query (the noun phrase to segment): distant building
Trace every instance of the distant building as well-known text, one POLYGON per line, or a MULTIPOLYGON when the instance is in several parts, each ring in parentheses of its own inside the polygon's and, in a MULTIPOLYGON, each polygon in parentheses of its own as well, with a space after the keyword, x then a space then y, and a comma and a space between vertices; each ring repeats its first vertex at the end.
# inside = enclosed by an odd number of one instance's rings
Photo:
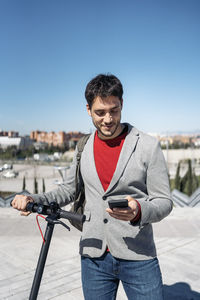
POLYGON ((171 137, 166 136, 162 137, 159 137, 159 139, 161 146, 167 146, 173 144, 173 138, 171 137))
POLYGON ((57 133, 53 132, 54 131, 47 133, 49 132, 41 131, 32 131, 30 135, 30 138, 36 142, 39 143, 45 143, 51 146, 51 145, 60 147, 64 147, 66 146, 70 147, 76 145, 77 142, 84 134, 80 132, 70 132, 68 133, 61 131, 57 133))
POLYGON ((2 131, 0 128, 0 138, 1 136, 14 137, 18 137, 19 135, 19 133, 14 131, 2 131))
POLYGON ((49 145, 57 146, 61 147, 69 145, 68 144, 68 137, 66 133, 61 131, 61 132, 56 133, 52 131, 52 132, 49 133, 44 131, 32 131, 30 135, 30 138, 34 140, 38 143, 45 143, 49 145))
POLYGON ((30 138, 29 136, 21 137, 16 137, 4 136, 0 136, 0 147, 3 149, 5 149, 11 146, 15 146, 18 149, 26 149, 31 146, 33 142, 30 138))
POLYGON ((62 153, 58 152, 54 152, 54 154, 50 155, 46 153, 36 153, 33 155, 33 159, 36 161, 55 161, 59 160, 62 156, 62 153))
POLYGON ((195 147, 200 147, 200 136, 199 135, 193 138, 192 139, 192 143, 193 143, 195 147))
POLYGON ((49 161, 49 155, 45 153, 35 153, 33 156, 34 160, 39 161, 49 161))
POLYGON ((43 142, 33 142, 33 145, 35 149, 39 151, 40 150, 45 150, 45 148, 49 145, 47 143, 43 142))
POLYGON ((175 142, 185 144, 190 144, 191 142, 191 136, 181 135, 176 135, 174 136, 173 137, 173 143, 177 143, 175 142))
POLYGON ((163 146, 172 145, 174 144, 182 146, 182 145, 191 144, 192 140, 192 137, 189 135, 174 135, 170 136, 162 136, 158 137, 159 140, 161 145, 163 146))

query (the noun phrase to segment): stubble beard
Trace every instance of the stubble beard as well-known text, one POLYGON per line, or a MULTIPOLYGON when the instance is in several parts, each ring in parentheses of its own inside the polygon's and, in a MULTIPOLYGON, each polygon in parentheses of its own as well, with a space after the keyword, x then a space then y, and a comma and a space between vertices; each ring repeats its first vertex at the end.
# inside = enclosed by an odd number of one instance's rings
POLYGON ((94 124, 97 129, 98 133, 104 137, 108 138, 112 138, 113 136, 116 132, 120 125, 120 121, 119 123, 115 124, 114 123, 111 129, 111 131, 103 131, 101 128, 101 126, 97 126, 97 123, 96 125, 94 124), (113 127, 114 125, 114 129, 113 127))

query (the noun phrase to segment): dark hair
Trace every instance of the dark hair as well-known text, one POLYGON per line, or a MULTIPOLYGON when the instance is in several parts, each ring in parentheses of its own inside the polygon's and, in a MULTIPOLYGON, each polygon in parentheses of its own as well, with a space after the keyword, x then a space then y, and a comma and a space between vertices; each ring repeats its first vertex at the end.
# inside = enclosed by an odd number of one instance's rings
POLYGON ((112 96, 117 96, 120 100, 121 102, 123 93, 123 88, 121 83, 119 79, 115 76, 111 74, 106 75, 102 74, 99 74, 88 83, 86 87, 85 93, 85 97, 90 108, 91 108, 93 102, 96 97, 107 98, 105 97, 112 96))

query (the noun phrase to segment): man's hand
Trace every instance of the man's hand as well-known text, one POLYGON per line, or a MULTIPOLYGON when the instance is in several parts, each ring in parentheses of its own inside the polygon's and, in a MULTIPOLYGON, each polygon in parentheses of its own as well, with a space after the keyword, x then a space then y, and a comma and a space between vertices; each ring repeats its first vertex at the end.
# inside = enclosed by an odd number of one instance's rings
POLYGON ((110 215, 111 216, 117 219, 125 221, 134 221, 134 219, 137 215, 139 211, 139 207, 137 201, 133 198, 129 196, 128 195, 125 199, 129 200, 128 201, 128 208, 112 208, 114 209, 107 208, 106 210, 110 215))
POLYGON ((27 204, 30 202, 34 202, 34 201, 30 196, 20 195, 16 195, 13 200, 11 204, 13 208, 17 209, 17 210, 21 211, 21 215, 23 216, 27 216, 32 212, 27 212, 26 209, 27 204))

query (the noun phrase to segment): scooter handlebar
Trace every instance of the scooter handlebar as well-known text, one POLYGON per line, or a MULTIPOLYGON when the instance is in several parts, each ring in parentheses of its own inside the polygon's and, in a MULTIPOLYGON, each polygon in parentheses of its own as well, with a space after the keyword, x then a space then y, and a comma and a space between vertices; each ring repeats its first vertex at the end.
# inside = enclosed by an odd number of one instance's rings
POLYGON ((73 221, 81 223, 83 223, 85 219, 85 216, 74 213, 60 209, 60 207, 56 204, 54 203, 52 206, 52 202, 49 206, 32 202, 29 202, 27 205, 26 210, 28 211, 35 212, 40 214, 47 215, 57 214, 58 218, 64 218, 73 221))
POLYGON ((82 223, 85 221, 85 216, 83 215, 81 215, 67 211, 62 210, 60 209, 59 215, 60 213, 60 218, 64 218, 69 220, 77 222, 82 223))

